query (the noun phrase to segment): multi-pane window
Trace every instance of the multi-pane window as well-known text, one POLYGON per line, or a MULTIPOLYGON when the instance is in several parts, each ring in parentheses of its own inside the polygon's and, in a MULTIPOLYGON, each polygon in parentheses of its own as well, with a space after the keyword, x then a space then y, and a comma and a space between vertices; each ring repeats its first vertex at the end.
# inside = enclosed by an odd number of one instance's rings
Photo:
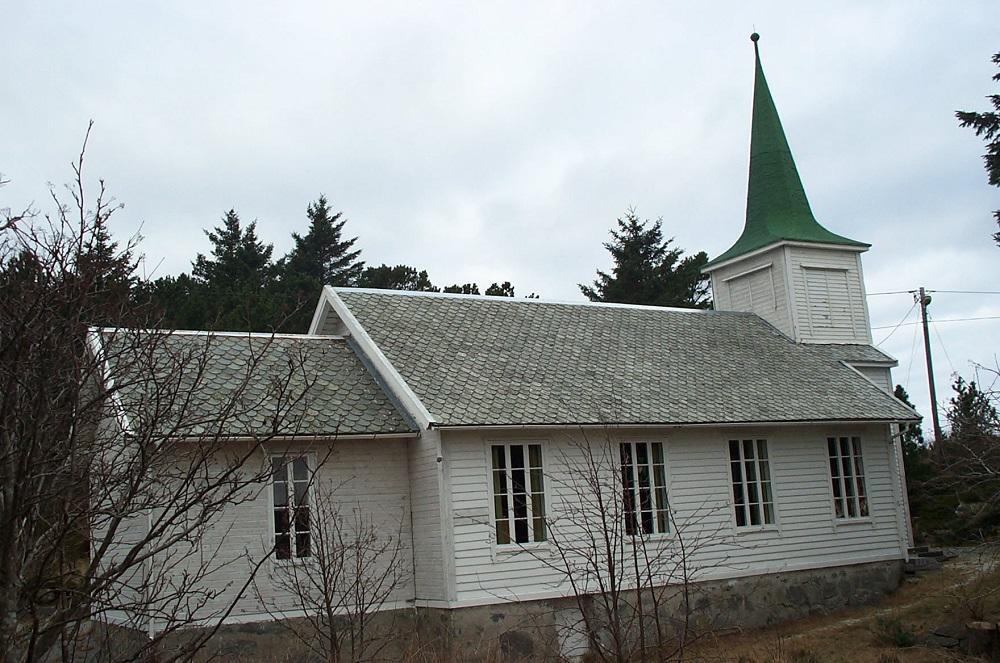
POLYGON ((851 518, 868 517, 869 507, 866 493, 860 437, 828 437, 827 441, 835 514, 837 518, 851 518))
POLYGON ((736 524, 740 527, 774 524, 775 519, 767 445, 767 441, 762 439, 729 440, 730 462, 736 524))
POLYGON ((277 456, 271 458, 273 507, 273 526, 275 553, 276 559, 289 559, 310 557, 310 515, 309 486, 310 482, 309 463, 306 457, 292 457, 277 456))
POLYGON ((662 443, 632 442, 622 442, 620 446, 623 498, 626 535, 665 533, 669 531, 669 519, 665 464, 662 443))
POLYGON ((491 448, 495 533, 496 544, 526 543, 546 541, 544 485, 541 444, 493 444, 491 448))

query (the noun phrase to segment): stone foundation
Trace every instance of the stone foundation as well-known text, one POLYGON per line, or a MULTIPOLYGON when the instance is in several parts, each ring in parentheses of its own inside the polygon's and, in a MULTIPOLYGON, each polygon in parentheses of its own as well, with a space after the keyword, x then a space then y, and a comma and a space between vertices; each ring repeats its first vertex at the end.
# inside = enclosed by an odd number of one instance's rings
MULTIPOLYGON (((689 587, 690 613, 687 620, 688 628, 695 633, 728 628, 758 628, 814 614, 824 614, 847 606, 868 604, 895 590, 902 581, 902 560, 770 574, 723 580, 693 583, 689 587)), ((606 613, 593 596, 579 602, 573 598, 516 602, 456 609, 420 609, 416 618, 422 642, 431 642, 466 656, 489 656, 497 654, 507 660, 577 659, 585 655, 590 646, 588 631, 598 630, 598 638, 607 639, 607 632, 597 627, 606 613), (583 613, 588 615, 590 629, 586 628, 583 613)), ((684 605, 682 587, 673 587, 659 592, 659 623, 663 632, 674 634, 684 631, 684 605)), ((647 591, 643 596, 646 633, 655 632, 657 620, 652 617, 654 598, 647 591)), ((638 624, 633 615, 621 614, 623 622, 638 624)), ((636 604, 634 593, 627 601, 636 604)), ((630 635, 638 638, 636 626, 630 635)))
MULTIPOLYGON (((455 654, 454 660, 556 661, 582 660, 592 645, 590 632, 607 646, 610 632, 601 625, 608 612, 601 609, 599 597, 590 596, 579 602, 573 598, 516 602, 452 609, 423 608, 388 611, 372 616, 368 636, 387 639, 376 660, 400 660, 408 653, 421 652, 422 660, 434 660, 435 652, 455 654)), ((692 635, 725 628, 758 628, 814 614, 824 614, 847 606, 868 604, 895 590, 902 580, 902 560, 882 562, 693 583, 688 587, 690 611, 687 625, 692 635)), ((222 627, 197 660, 312 661, 318 658, 289 633, 290 622, 263 621, 222 627)), ((659 627, 670 636, 685 631, 683 588, 675 586, 657 590, 659 627)), ((657 621, 653 616, 654 597, 649 591, 642 594, 647 642, 653 642, 657 621)), ((195 634, 184 630, 164 643, 165 654, 195 634)), ((620 610, 622 622, 638 624, 634 614, 620 610)), ((634 592, 625 599, 630 606, 636 603, 634 592)), ((638 638, 637 627, 626 635, 634 640, 638 638)))

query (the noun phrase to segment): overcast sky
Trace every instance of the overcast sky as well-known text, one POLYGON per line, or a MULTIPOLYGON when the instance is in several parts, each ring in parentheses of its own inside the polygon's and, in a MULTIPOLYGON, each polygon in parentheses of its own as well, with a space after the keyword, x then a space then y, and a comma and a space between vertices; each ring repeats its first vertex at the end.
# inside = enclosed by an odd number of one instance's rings
MULTIPOLYGON (((154 277, 188 270, 193 256, 210 248, 203 231, 232 207, 283 255, 290 245, 289 233, 306 229, 305 206, 323 192, 346 218, 368 264, 403 263, 426 269, 436 284, 511 280, 520 296, 534 291, 546 299, 581 300, 577 286, 611 265, 602 244, 615 219, 630 205, 644 218, 663 218, 665 231, 683 250, 718 255, 738 238, 744 221, 753 71, 750 31, 760 31, 763 65, 814 212, 827 229, 874 245, 863 257, 869 293, 927 287, 940 290, 1000 291, 1000 250, 990 239, 1000 191, 986 185, 982 142, 954 121, 955 109, 985 110, 995 71, 989 57, 1000 49, 1000 2, 758 3, 712 3, 712 10, 667 7, 667 3, 262 3, 242 2, 6 3, 3 12, 4 72, 0 79, 0 171, 12 183, 0 191, 0 207, 47 206, 46 182, 65 183, 89 119, 96 121, 88 152, 88 174, 103 178, 124 207, 113 228, 122 237, 141 229, 147 266, 154 277)), ((940 400, 947 400, 952 372, 970 376, 973 362, 996 365, 1000 320, 938 323, 933 336, 940 400)), ((880 346, 901 361, 894 374, 928 413, 918 326, 906 325, 880 346)), ((1000 296, 937 293, 930 311, 937 320, 1000 315, 1000 296)), ((904 294, 869 297, 873 327, 893 327, 913 302, 904 294)), ((876 343, 891 329, 875 329, 876 343)))

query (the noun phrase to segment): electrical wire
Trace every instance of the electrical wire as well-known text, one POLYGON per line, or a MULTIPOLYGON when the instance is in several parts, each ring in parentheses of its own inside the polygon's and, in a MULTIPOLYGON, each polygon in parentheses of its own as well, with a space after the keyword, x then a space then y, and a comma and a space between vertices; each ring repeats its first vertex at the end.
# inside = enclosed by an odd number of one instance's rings
POLYGON ((949 290, 927 290, 926 292, 944 293, 953 294, 977 294, 1000 295, 1000 291, 971 291, 949 290))
POLYGON ((913 363, 916 353, 916 349, 918 333, 918 328, 914 326, 913 331, 913 336, 911 346, 910 359, 907 370, 905 386, 909 390, 911 385, 910 380, 913 363))
MULTIPOLYGON (((936 320, 935 323, 947 323, 972 321, 989 320, 1000 319, 1000 316, 982 316, 980 317, 958 318, 936 320)), ((915 322, 903 323, 902 326, 917 325, 921 324, 920 320, 915 322)), ((892 326, 873 327, 873 330, 887 329, 892 326)))
POLYGON ((879 347, 880 346, 892 337, 895 332, 902 326, 909 317, 914 310, 918 303, 915 301, 903 317, 892 329, 887 336, 877 343, 875 347, 879 347))
POLYGON ((958 373, 952 361, 942 338, 934 321, 928 315, 928 320, 930 325, 933 329, 940 345, 951 368, 953 375, 958 373))
MULTIPOLYGON (((973 291, 925 289, 926 293, 966 294, 985 295, 1000 295, 1000 291, 973 291)), ((918 292, 917 290, 909 290, 905 291, 894 291, 874 292, 866 293, 867 296, 877 296, 903 294, 910 294, 918 292)))

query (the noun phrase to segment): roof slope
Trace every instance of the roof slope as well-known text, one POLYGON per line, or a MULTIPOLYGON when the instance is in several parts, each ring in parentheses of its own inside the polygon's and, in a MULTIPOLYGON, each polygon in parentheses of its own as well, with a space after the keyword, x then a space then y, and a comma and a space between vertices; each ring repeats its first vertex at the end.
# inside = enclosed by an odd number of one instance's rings
POLYGON ((413 430, 343 338, 326 337, 104 330, 101 334, 111 377, 131 432, 173 437, 290 435, 321 436, 407 433, 413 430))
POLYGON ((913 412, 826 353, 796 344, 754 314, 641 307, 551 303, 503 298, 420 294, 336 288, 336 292, 440 425, 477 425, 643 423, 679 424, 838 420, 895 420, 915 418, 913 412))
POLYGON ((713 265, 781 241, 796 241, 843 245, 867 249, 869 245, 833 233, 818 223, 812 212, 767 83, 762 67, 755 33, 752 37, 755 51, 755 80, 752 115, 750 162, 745 226, 742 235, 732 247, 708 263, 713 265))

